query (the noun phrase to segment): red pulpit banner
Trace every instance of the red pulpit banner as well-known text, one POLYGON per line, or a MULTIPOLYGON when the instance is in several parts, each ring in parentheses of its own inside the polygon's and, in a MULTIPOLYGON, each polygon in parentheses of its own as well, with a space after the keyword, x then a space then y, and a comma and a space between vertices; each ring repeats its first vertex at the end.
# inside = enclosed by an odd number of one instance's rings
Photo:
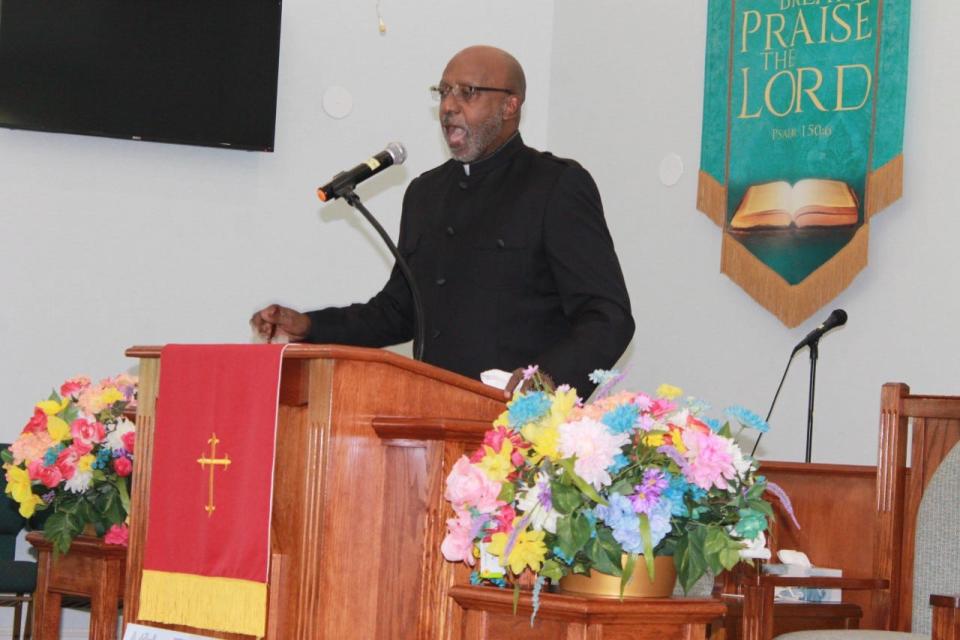
POLYGON ((162 351, 153 453, 149 513, 141 584, 139 617, 143 620, 259 636, 265 635, 267 590, 270 552, 270 525, 279 384, 283 345, 168 345, 162 351))

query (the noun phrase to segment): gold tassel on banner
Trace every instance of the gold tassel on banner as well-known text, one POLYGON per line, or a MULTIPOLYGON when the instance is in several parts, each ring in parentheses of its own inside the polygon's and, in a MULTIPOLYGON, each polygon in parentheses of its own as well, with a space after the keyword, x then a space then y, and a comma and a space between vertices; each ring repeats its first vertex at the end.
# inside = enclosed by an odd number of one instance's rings
POLYGON ((717 181, 713 176, 700 169, 698 182, 697 203, 697 209, 707 215, 717 226, 724 227, 727 205, 727 191, 726 186, 717 181))
POLYGON ((792 328, 797 326, 845 289, 853 279, 867 265, 869 225, 864 224, 855 234, 851 241, 836 254, 798 284, 791 286, 781 276, 758 259, 741 244, 724 233, 722 245, 721 271, 726 274, 762 306, 779 318, 786 326, 792 328))
POLYGON ((876 213, 882 210, 900 198, 902 194, 903 180, 903 155, 899 154, 878 169, 868 174, 867 178, 864 217, 867 221, 876 213))
POLYGON ((244 634, 260 638, 265 635, 266 618, 267 584, 253 581, 229 578, 220 578, 172 572, 144 570, 142 574, 138 619, 162 623, 188 626, 194 628, 244 634))

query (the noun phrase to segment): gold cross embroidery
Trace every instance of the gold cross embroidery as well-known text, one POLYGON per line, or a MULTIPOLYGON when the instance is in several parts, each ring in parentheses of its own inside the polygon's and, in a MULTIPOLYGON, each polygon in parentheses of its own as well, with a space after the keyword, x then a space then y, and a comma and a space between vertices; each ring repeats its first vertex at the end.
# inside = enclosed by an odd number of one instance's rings
POLYGON ((209 518, 216 508, 213 501, 214 491, 214 471, 217 466, 222 466, 225 471, 231 462, 227 454, 222 458, 216 458, 216 446, 220 441, 214 432, 208 442, 211 446, 209 457, 204 457, 203 452, 197 460, 203 470, 209 464, 208 503, 205 508, 209 518))

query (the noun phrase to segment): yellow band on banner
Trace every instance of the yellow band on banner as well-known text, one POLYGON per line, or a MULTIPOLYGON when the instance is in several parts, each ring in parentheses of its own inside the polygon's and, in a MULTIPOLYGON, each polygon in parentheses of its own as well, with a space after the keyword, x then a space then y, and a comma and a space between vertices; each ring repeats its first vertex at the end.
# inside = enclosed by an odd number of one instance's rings
POLYGON ((259 582, 229 578, 210 577, 190 574, 144 570, 142 576, 138 617, 141 620, 181 625, 197 628, 244 634, 260 638, 265 635, 266 621, 267 585, 259 582))

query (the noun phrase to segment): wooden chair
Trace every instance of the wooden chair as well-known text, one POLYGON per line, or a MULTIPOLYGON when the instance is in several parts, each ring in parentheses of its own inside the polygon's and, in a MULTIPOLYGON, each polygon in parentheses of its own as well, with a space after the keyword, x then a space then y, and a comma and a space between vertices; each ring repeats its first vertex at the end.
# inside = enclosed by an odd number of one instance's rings
MULTIPOLYGON (((914 593, 914 578, 929 578, 929 567, 942 567, 937 556, 930 562, 924 552, 914 554, 924 546, 916 541, 932 537, 942 543, 933 553, 951 554, 960 561, 960 489, 960 445, 960 396, 927 396, 910 394, 908 385, 888 382, 882 389, 876 492, 878 531, 874 546, 874 576, 867 578, 787 578, 771 576, 749 576, 741 585, 744 598, 741 622, 744 640, 771 640, 773 627, 773 591, 775 586, 794 586, 874 590, 873 605, 880 614, 880 627, 885 630, 905 632, 910 629, 931 634, 934 640, 960 640, 960 570, 940 580, 935 588, 955 591, 954 595, 914 593), (949 530, 918 532, 918 513, 941 519, 938 525, 949 530), (912 428, 911 467, 906 466, 908 435, 912 428), (932 623, 928 617, 927 601, 933 606, 932 623), (921 501, 929 487, 930 495, 921 510, 921 501), (942 462, 943 470, 931 484, 942 462)), ((779 636, 794 639, 856 638, 857 631, 806 632, 779 636)), ((848 532, 823 530, 822 536, 852 535, 848 532)))

